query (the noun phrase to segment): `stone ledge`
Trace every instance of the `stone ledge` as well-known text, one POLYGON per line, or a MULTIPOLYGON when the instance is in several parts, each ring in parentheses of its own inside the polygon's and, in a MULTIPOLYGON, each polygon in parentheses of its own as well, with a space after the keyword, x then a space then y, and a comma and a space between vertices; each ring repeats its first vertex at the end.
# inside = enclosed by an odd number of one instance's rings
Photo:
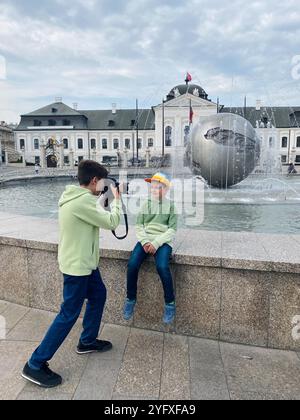
MULTIPOLYGON (((127 261, 136 242, 135 234, 132 229, 127 241, 117 241, 110 232, 102 231, 100 235, 101 250, 100 269, 108 289, 108 299, 105 316, 105 322, 154 330, 214 339, 237 343, 300 351, 300 340, 296 341, 292 338, 293 318, 300 314, 300 283, 299 268, 300 242, 297 237, 264 236, 253 234, 222 232, 200 232, 200 240, 194 237, 193 231, 179 230, 174 246, 172 270, 177 297, 177 316, 175 324, 170 329, 162 325, 163 301, 162 287, 152 259, 146 262, 141 269, 138 303, 135 316, 131 323, 126 323, 122 317, 122 309, 126 293, 125 289, 127 261), (286 251, 287 243, 294 248, 290 253, 286 251)), ((58 222, 22 216, 18 217, 10 215, 7 219, 0 212, 0 256, 1 260, 0 283, 0 299, 42 310, 58 311, 61 303, 62 287, 62 277, 57 265, 58 222)))
MULTIPOLYGON (((195 238, 193 230, 181 229, 178 233, 174 244, 173 263, 183 265, 205 267, 226 268, 246 270, 300 274, 300 235, 270 235, 250 233, 196 231, 200 235, 195 238)), ((58 244, 58 221, 25 216, 20 216, 0 212, 0 244, 10 246, 56 252, 58 244)), ((119 241, 112 236, 111 232, 101 231, 100 236, 101 249, 100 254, 102 258, 128 260, 129 256, 137 241, 135 235, 134 228, 131 228, 128 238, 124 241, 119 241)), ((119 232, 123 232, 122 226, 119 232)))

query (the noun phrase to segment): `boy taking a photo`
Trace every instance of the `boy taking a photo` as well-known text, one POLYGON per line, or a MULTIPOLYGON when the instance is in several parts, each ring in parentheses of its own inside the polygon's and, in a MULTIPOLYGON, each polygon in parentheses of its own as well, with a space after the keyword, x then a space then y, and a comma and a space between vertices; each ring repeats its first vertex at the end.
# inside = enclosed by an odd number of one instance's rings
POLYGON ((112 192, 115 199, 111 206, 111 213, 107 212, 97 205, 97 197, 104 188, 104 180, 108 175, 107 170, 97 162, 91 161, 81 161, 78 170, 78 178, 80 186, 68 186, 62 196, 59 203, 59 216, 60 234, 58 259, 60 270, 63 274, 64 280, 63 303, 59 314, 54 321, 41 344, 33 354, 24 368, 22 376, 29 381, 43 388, 52 388, 62 384, 62 378, 57 374, 51 371, 48 364, 69 334, 79 317, 84 303, 87 298, 87 304, 83 324, 83 331, 76 352, 81 355, 96 352, 105 352, 112 349, 112 343, 98 340, 98 336, 106 300, 106 288, 103 282, 98 268, 99 262, 99 228, 110 230, 115 230, 120 223, 121 205, 120 194, 118 190, 112 187, 112 192))

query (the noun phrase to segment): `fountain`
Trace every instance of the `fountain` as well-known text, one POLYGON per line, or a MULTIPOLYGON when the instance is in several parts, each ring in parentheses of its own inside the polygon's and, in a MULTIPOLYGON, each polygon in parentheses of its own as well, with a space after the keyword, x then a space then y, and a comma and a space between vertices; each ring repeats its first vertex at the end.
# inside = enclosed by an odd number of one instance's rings
POLYGON ((249 176, 255 168, 259 160, 260 154, 260 141, 255 130, 247 120, 238 115, 224 113, 215 115, 205 119, 194 128, 192 134, 188 152, 188 159, 192 170, 194 174, 199 174, 205 179, 209 186, 225 189, 239 183, 249 176))

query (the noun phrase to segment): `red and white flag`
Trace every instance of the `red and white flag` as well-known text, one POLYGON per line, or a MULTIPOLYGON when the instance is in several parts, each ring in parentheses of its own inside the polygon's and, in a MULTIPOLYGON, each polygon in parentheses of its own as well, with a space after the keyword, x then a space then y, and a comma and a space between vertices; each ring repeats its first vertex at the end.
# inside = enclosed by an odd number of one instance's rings
POLYGON ((186 76, 186 82, 191 82, 192 81, 192 77, 190 73, 188 72, 186 76))

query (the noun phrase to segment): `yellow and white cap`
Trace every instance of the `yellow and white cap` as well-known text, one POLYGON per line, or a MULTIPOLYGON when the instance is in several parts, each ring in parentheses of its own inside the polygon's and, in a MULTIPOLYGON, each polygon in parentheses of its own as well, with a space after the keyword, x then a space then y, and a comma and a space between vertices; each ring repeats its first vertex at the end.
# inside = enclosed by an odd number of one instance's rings
POLYGON ((160 173, 156 173, 152 178, 149 178, 145 179, 146 182, 151 183, 154 181, 158 182, 170 188, 171 186, 171 180, 169 176, 163 173, 159 172, 160 173))

